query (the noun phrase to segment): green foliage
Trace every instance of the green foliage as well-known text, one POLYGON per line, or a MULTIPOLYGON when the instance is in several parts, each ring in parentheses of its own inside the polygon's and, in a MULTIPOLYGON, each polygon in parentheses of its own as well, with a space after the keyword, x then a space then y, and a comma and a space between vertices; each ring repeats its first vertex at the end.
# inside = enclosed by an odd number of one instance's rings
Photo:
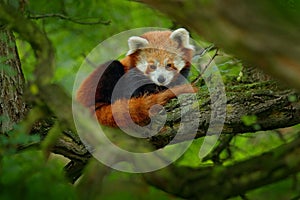
POLYGON ((105 166, 101 163, 94 159, 90 159, 89 163, 84 170, 83 176, 77 181, 75 185, 76 191, 80 199, 93 199, 116 200, 121 200, 125 199, 136 200, 141 200, 158 199, 162 200, 173 199, 179 199, 181 198, 174 197, 164 192, 153 187, 146 182, 141 174, 135 174, 117 171, 109 168, 105 166))
MULTIPOLYGON (((110 0, 106 1, 96 1, 92 0, 84 1, 69 0, 61 1, 32 0, 27 6, 27 13, 31 16, 50 14, 55 14, 59 13, 81 22, 94 22, 100 20, 105 22, 110 21, 109 25, 98 24, 92 25, 83 25, 54 17, 44 18, 37 21, 50 38, 56 50, 56 64, 57 68, 55 74, 55 81, 61 83, 67 90, 71 92, 75 75, 86 55, 103 40, 121 32, 131 29, 142 27, 161 27, 170 28, 172 24, 171 21, 155 11, 142 4, 134 2, 110 0)), ((29 52, 29 46, 23 42, 18 42, 23 67, 25 75, 29 81, 32 74, 34 59, 31 52, 29 52)))
POLYGON ((257 121, 257 117, 254 115, 251 115, 247 116, 242 116, 241 120, 242 120, 245 125, 248 126, 254 125, 257 121))
POLYGON ((247 126, 254 126, 252 127, 256 130, 260 130, 261 128, 259 124, 257 122, 257 116, 253 115, 249 115, 247 116, 242 116, 241 120, 242 120, 243 123, 247 126))
POLYGON ((62 171, 62 166, 58 162, 52 161, 47 162, 42 154, 42 152, 34 150, 32 151, 27 150, 13 155, 6 155, 1 158, 0 163, 0 199, 4 200, 17 199, 76 199, 74 194, 74 190, 71 185, 68 184, 64 178, 62 171))
POLYGON ((109 176, 107 176, 103 183, 103 187, 102 191, 99 195, 99 199, 108 200, 122 200, 120 199, 141 200, 156 199, 163 200, 168 200, 170 199, 179 200, 179 198, 173 197, 164 192, 157 189, 145 183, 141 177, 142 176, 130 174, 122 172, 113 171, 109 176))
POLYGON ((14 153, 17 151, 18 147, 22 147, 29 146, 32 144, 34 144, 40 141, 40 136, 38 135, 28 135, 23 132, 10 132, 12 133, 8 133, 8 136, 1 134, 0 135, 0 156, 3 155, 9 155, 14 153))
POLYGON ((288 97, 289 102, 296 102, 297 100, 297 96, 293 95, 292 95, 288 97))
POLYGON ((14 131, 6 133, 6 135, 0 134, 0 200, 19 199, 76 199, 73 187, 66 181, 63 171, 63 164, 58 160, 49 160, 47 161, 42 151, 36 150, 28 147, 38 144, 40 137, 39 135, 28 135, 17 126, 16 125, 14 131))
POLYGON ((203 143, 204 138, 199 138, 201 139, 194 140, 191 145, 181 158, 178 159, 175 164, 179 166, 186 166, 195 167, 211 165, 214 164, 210 161, 204 162, 199 158, 199 153, 201 146, 203 143))
MULTIPOLYGON (((26 80, 28 81, 32 81, 34 78, 33 72, 36 59, 35 58, 32 50, 29 44, 26 42, 22 40, 18 40, 18 39, 16 41, 18 49, 20 60, 21 60, 22 70, 26 80)), ((18 36, 16 37, 18 38, 18 36)))
POLYGON ((227 56, 221 56, 221 60, 217 61, 218 65, 217 65, 222 75, 224 83, 227 84, 233 84, 236 82, 240 72, 241 72, 242 66, 242 65, 239 61, 234 58, 227 56))

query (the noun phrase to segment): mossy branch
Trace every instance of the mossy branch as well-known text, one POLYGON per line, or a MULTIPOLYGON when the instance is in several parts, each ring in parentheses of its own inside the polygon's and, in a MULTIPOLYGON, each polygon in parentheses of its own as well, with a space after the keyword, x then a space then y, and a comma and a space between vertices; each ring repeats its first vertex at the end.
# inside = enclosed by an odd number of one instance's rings
MULTIPOLYGON (((242 84, 235 86, 227 86, 226 89, 227 100, 226 109, 226 119, 222 130, 222 134, 240 134, 250 132, 255 132, 261 130, 272 130, 292 126, 300 123, 300 103, 299 96, 295 91, 278 87, 278 83, 274 81, 265 81, 267 82, 262 82, 247 84, 242 84), (256 115, 256 121, 249 125, 244 123, 243 116, 251 116, 256 115)), ((164 129, 157 135, 149 139, 157 147, 162 147, 168 144, 176 134, 180 124, 180 112, 185 108, 178 109, 178 101, 174 101, 169 104, 168 120, 164 129)), ((211 102, 210 95, 208 91, 201 90, 198 95, 199 102, 200 120, 198 131, 196 138, 205 136, 210 124, 211 114, 211 102)), ((178 140, 173 142, 185 141, 186 139, 192 137, 186 132, 183 136, 177 136, 178 140)))

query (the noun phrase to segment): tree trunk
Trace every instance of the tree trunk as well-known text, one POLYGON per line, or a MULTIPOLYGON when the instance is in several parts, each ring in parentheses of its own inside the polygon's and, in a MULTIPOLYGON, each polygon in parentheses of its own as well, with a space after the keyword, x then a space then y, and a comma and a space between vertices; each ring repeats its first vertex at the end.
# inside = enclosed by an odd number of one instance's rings
POLYGON ((12 32, 5 27, 3 25, 0 29, 0 77, 1 75, 0 84, 1 89, 0 94, 0 120, 1 128, 0 132, 3 133, 8 131, 12 129, 14 124, 18 123, 24 116, 26 111, 26 105, 23 99, 24 77, 22 72, 20 60, 18 54, 14 36, 12 32))

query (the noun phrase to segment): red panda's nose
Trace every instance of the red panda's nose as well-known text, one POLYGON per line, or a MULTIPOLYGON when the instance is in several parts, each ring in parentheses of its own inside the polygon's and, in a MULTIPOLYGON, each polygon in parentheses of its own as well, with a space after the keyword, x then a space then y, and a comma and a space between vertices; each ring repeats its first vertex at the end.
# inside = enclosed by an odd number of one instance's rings
POLYGON ((158 79, 159 84, 160 83, 164 83, 166 79, 165 78, 164 76, 159 76, 158 79))

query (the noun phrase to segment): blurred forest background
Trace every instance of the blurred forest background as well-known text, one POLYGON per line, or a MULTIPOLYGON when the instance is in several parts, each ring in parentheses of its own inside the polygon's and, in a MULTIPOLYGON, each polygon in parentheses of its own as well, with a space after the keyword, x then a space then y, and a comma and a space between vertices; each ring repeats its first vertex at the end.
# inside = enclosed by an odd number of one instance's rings
MULTIPOLYGON (((300 199, 300 193, 300 125, 300 101, 296 90, 300 88, 300 44, 299 34, 300 4, 295 0, 277 0, 269 3, 258 1, 247 2, 210 0, 204 1, 153 1, 89 0, 85 1, 65 0, 61 1, 29 0, 0 0, 0 72, 1 78, 0 121, 2 127, 0 131, 0 199, 173 199, 300 199), (190 31, 191 37, 204 48, 197 51, 198 57, 210 67, 211 63, 219 68, 224 82, 227 96, 227 116, 222 134, 212 152, 200 161, 198 155, 209 120, 210 102, 208 89, 201 77, 198 82, 200 109, 203 114, 200 120, 199 134, 185 154, 169 167, 158 171, 144 174, 130 174, 109 169, 93 159, 78 138, 73 124, 71 104, 73 84, 77 71, 89 52, 102 41, 120 32, 141 27, 155 27, 173 29, 184 27, 190 31)), ((162 133, 159 137, 150 141, 156 148, 166 146, 161 141, 167 141, 172 135, 162 133)), ((191 81, 201 75, 193 70, 191 81)))

